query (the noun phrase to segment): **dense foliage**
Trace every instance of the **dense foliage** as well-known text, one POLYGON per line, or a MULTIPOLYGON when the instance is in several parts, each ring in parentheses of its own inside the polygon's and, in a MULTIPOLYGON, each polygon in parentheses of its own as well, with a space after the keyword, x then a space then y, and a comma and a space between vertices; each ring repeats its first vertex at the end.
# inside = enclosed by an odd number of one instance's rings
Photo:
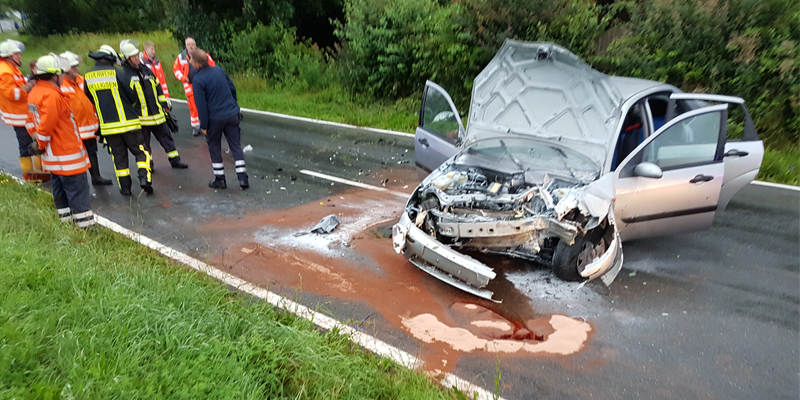
POLYGON ((230 71, 301 89, 323 89, 337 83, 357 98, 394 100, 417 95, 427 78, 448 89, 462 109, 467 106, 473 80, 507 38, 537 41, 551 41, 566 47, 603 72, 664 81, 688 91, 712 92, 740 96, 746 99, 762 136, 773 149, 795 146, 800 138, 800 56, 798 49, 800 11, 795 0, 329 0, 237 0, 221 2, 214 0, 149 0, 133 3, 129 0, 74 0, 51 5, 52 0, 6 0, 31 13, 30 31, 41 34, 75 31, 133 31, 168 24, 178 42, 190 35, 230 71))

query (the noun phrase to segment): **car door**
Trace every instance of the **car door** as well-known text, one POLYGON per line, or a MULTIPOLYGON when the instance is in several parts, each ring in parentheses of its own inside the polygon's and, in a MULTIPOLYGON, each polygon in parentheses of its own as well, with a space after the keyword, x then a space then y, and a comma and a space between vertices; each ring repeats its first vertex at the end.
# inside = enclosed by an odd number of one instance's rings
POLYGON ((673 118, 635 149, 620 165, 615 172, 616 186, 615 217, 623 240, 710 229, 717 207, 724 175, 723 149, 727 127, 727 104, 700 108, 673 118))
POLYGON ((427 81, 424 89, 419 116, 419 122, 415 136, 415 151, 416 165, 428 173, 456 154, 459 146, 464 137, 465 131, 460 117, 450 96, 443 88, 431 81, 427 81))
MULTIPOLYGON (((762 163, 764 154, 764 144, 759 138, 753 121, 743 99, 736 97, 709 94, 677 93, 670 96, 669 110, 675 110, 674 102, 692 100, 730 104, 731 106, 739 107, 743 118, 741 139, 726 138, 723 155, 723 159, 725 172, 716 213, 717 215, 723 211, 732 197, 740 190, 755 179, 762 163)), ((670 117, 672 112, 668 111, 670 117)))

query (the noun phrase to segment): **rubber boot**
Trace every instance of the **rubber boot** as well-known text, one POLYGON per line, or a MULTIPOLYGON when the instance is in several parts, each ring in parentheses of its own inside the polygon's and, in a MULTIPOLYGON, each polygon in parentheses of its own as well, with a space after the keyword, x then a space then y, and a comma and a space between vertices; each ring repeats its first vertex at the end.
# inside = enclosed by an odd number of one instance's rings
POLYGON ((152 194, 153 190, 151 182, 148 181, 146 177, 141 177, 139 178, 140 186, 147 194, 152 194))
POLYGON ((89 155, 90 165, 89 171, 91 178, 91 182, 93 186, 103 186, 112 185, 112 180, 103 178, 100 174, 98 160, 96 155, 89 155))
POLYGON ((184 169, 188 168, 188 165, 182 162, 181 161, 180 156, 170 159, 170 163, 172 168, 175 169, 184 169))
POLYGON ((126 196, 132 196, 131 188, 132 184, 132 180, 130 176, 121 176, 123 177, 118 177, 120 187, 120 191, 121 195, 126 196))

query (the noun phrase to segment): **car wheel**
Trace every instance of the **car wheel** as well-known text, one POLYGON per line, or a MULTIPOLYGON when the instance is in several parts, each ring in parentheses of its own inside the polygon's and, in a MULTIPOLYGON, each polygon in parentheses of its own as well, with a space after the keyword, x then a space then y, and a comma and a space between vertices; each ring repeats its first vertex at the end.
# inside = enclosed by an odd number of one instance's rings
POLYGON ((602 229, 595 229, 584 235, 576 238, 572 245, 566 245, 563 241, 559 241, 553 254, 552 265, 552 269, 555 275, 561 279, 567 281, 580 281, 586 279, 579 274, 597 257, 605 252, 605 248, 602 229))

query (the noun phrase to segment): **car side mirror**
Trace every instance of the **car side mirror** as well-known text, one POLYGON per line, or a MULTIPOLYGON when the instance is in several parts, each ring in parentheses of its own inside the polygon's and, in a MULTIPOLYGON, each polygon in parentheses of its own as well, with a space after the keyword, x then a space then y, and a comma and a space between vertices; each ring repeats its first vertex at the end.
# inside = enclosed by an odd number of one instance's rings
POLYGON ((653 163, 647 162, 640 163, 634 168, 633 175, 641 177, 657 179, 663 177, 663 172, 661 168, 657 165, 653 163))

